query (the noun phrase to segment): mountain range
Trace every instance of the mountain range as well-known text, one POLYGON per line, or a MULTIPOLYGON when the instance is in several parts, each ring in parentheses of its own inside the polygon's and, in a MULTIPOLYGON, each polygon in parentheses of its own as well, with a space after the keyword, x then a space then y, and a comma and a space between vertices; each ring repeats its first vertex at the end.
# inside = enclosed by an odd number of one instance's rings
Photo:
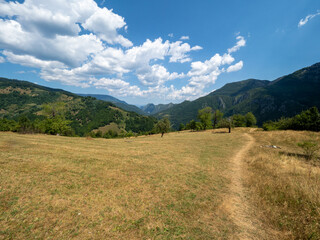
POLYGON ((197 113, 199 109, 209 106, 214 110, 218 109, 223 112, 225 116, 230 116, 236 114, 245 114, 251 111, 256 117, 259 125, 268 120, 276 120, 282 117, 291 117, 313 106, 320 108, 320 62, 308 67, 304 68, 293 73, 279 78, 273 81, 252 79, 237 82, 229 83, 217 90, 205 96, 193 101, 187 101, 177 104, 166 110, 157 113, 154 116, 158 118, 168 117, 173 125, 177 129, 180 123, 186 123, 193 119, 197 120, 197 113))
POLYGON ((65 101, 71 110, 68 116, 80 135, 97 128, 116 122, 119 128, 128 131, 146 131, 152 127, 156 119, 141 115, 150 115, 160 119, 165 117, 169 118, 172 124, 173 128, 177 129, 180 123, 186 123, 192 120, 197 120, 197 114, 199 109, 209 106, 214 110, 219 110, 223 112, 225 116, 231 116, 235 114, 245 114, 251 111, 256 117, 259 125, 268 120, 276 120, 282 117, 291 117, 313 106, 320 108, 320 62, 308 67, 304 68, 293 73, 279 78, 272 81, 266 80, 250 79, 226 84, 225 86, 205 96, 192 101, 185 101, 179 104, 160 104, 158 105, 150 104, 140 107, 135 106, 108 95, 86 94, 75 94, 59 89, 53 89, 37 85, 29 82, 0 78, 0 117, 16 118, 22 114, 28 114, 32 119, 39 115, 41 104, 50 102, 61 101, 65 101), (142 127, 145 123, 149 127, 142 127))

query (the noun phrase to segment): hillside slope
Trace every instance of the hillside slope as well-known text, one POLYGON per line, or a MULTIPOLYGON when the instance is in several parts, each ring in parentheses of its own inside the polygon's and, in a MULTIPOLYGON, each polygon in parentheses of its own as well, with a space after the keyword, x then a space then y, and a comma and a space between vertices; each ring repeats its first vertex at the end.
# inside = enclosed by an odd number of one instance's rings
POLYGON ((126 111, 133 112, 135 112, 142 115, 146 115, 146 113, 138 107, 134 105, 129 104, 124 101, 118 99, 114 97, 109 95, 97 94, 77 94, 77 95, 85 97, 89 96, 92 97, 96 98, 96 99, 105 101, 113 103, 116 106, 126 111))
POLYGON ((188 101, 178 104, 167 110, 155 114, 156 118, 168 117, 173 124, 174 129, 178 127, 179 123, 186 123, 193 119, 196 120, 197 116, 197 111, 202 108, 208 106, 222 111, 226 116, 230 116, 234 114, 244 114, 250 111, 254 113, 260 126, 265 120, 276 120, 283 116, 290 117, 295 115, 302 111, 314 106, 320 107, 320 99, 319 95, 320 83, 320 62, 309 67, 304 68, 286 76, 277 79, 273 81, 251 79, 227 84, 222 88, 196 100, 192 101, 188 101))
POLYGON ((174 106, 176 104, 171 103, 167 104, 159 104, 157 105, 150 103, 146 105, 141 107, 141 109, 144 113, 148 115, 152 115, 157 113, 168 109, 174 106))
POLYGON ((4 78, 0 78, 0 118, 3 117, 16 120, 22 115, 26 115, 30 120, 39 119, 43 119, 41 105, 56 102, 65 102, 67 110, 66 118, 71 121, 71 127, 75 130, 76 134, 81 136, 93 130, 111 123, 115 123, 124 131, 142 132, 151 130, 156 120, 154 118, 143 116, 133 112, 127 112, 117 107, 112 103, 103 101, 90 97, 81 97, 75 94, 62 90, 45 87, 25 81, 13 80, 4 78))

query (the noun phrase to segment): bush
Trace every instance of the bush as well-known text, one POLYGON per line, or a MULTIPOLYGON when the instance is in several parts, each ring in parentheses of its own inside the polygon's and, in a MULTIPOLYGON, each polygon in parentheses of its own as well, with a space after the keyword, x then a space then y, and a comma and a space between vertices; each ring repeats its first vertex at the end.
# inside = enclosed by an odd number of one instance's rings
POLYGON ((263 129, 268 131, 269 130, 301 130, 316 131, 320 131, 320 115, 318 109, 315 107, 313 107, 291 118, 281 118, 280 120, 272 122, 272 121, 265 122, 263 125, 263 129))
POLYGON ((319 147, 318 142, 317 142, 313 140, 307 140, 309 141, 299 142, 297 145, 303 149, 305 155, 307 160, 311 160, 317 156, 317 151, 318 153, 319 147))

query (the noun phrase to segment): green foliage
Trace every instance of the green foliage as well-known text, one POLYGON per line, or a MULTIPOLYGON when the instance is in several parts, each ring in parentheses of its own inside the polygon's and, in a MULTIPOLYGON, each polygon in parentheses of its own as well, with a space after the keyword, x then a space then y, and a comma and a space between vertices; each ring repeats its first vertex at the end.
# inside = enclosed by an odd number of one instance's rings
POLYGON ((179 127, 179 131, 181 131, 185 130, 186 127, 185 126, 183 123, 180 123, 179 127))
POLYGON ((161 137, 163 137, 164 133, 166 133, 170 131, 170 122, 168 118, 165 118, 161 120, 155 125, 155 129, 156 133, 161 133, 161 137))
POLYGON ((256 125, 257 121, 255 117, 252 112, 248 112, 245 116, 246 123, 246 127, 252 127, 256 125))
POLYGON ((319 145, 317 141, 313 140, 307 140, 309 141, 299 142, 297 145, 303 149, 305 155, 307 160, 311 160, 317 156, 317 152, 319 151, 319 145))
POLYGON ((68 120, 63 119, 61 116, 57 116, 53 118, 49 118, 43 121, 44 133, 53 135, 57 135, 57 134, 66 136, 70 136, 74 135, 72 129, 69 124, 70 124, 70 121, 68 120))
POLYGON ((219 123, 218 128, 227 128, 229 129, 229 133, 231 133, 231 129, 235 127, 234 126, 232 118, 230 117, 231 118, 226 118, 222 119, 219 123))
POLYGON ((18 125, 16 121, 12 120, 9 120, 5 118, 0 118, 0 131, 15 131, 13 132, 17 131, 17 126, 18 128, 17 124, 18 125))
POLYGON ((152 130, 154 126, 157 121, 155 118, 151 117, 142 116, 136 113, 132 112, 130 112, 128 116, 128 118, 125 122, 126 126, 126 131, 131 131, 136 133, 143 132, 147 132, 152 130))
POLYGON ((211 128, 212 128, 212 120, 211 122, 212 116, 212 109, 211 107, 208 107, 204 108, 198 111, 198 118, 199 118, 201 123, 204 130, 211 128))
POLYGON ((51 102, 53 103, 44 104, 42 105, 42 109, 45 116, 49 118, 56 118, 54 117, 59 116, 64 117, 67 110, 66 108, 66 104, 63 102, 51 102))
POLYGON ((263 124, 263 129, 267 131, 274 130, 285 130, 289 129, 294 130, 303 130, 316 131, 320 131, 320 115, 318 109, 315 107, 313 107, 291 118, 281 118, 280 120, 276 121, 268 121, 263 124))
POLYGON ((19 117, 18 124, 17 128, 18 132, 25 133, 31 132, 33 128, 31 121, 24 115, 23 115, 19 117))
POLYGON ((115 107, 112 103, 99 100, 92 97, 81 97, 71 93, 62 90, 43 87, 29 82, 0 78, 0 90, 6 89, 5 94, 1 94, 0 109, 0 118, 5 119, 0 121, 0 130, 4 131, 17 131, 19 130, 31 132, 38 132, 52 134, 70 134, 69 125, 76 135, 83 136, 87 135, 94 130, 107 125, 111 123, 115 123, 122 128, 127 132, 132 131, 133 133, 148 132, 152 130, 157 120, 152 117, 142 116, 138 114, 124 111, 115 107), (30 120, 31 126, 27 127, 23 125, 18 129, 17 122, 20 116, 25 116, 30 120), (46 119, 54 119, 51 121, 46 119))
POLYGON ((246 117, 240 114, 237 114, 232 116, 234 125, 236 127, 246 127, 246 117))
POLYGON ((193 120, 190 121, 190 122, 186 124, 186 129, 189 130, 196 130, 196 122, 193 120))
POLYGON ((107 139, 112 138, 117 138, 118 137, 118 133, 115 131, 109 130, 102 136, 105 138, 109 138, 107 139))
POLYGON ((216 128, 219 123, 219 120, 220 122, 223 118, 223 113, 221 111, 217 110, 216 110, 213 115, 213 127, 216 128))
POLYGON ((193 130, 198 131, 205 130, 204 125, 203 127, 203 123, 199 122, 195 122, 195 129, 193 130))

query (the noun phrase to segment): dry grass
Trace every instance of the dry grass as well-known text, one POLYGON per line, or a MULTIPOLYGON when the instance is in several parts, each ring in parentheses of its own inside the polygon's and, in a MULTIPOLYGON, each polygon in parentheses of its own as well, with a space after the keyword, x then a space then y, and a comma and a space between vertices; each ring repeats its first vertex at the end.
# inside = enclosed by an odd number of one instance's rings
POLYGON ((255 146, 251 150, 246 162, 248 163, 248 177, 246 180, 246 186, 251 189, 251 200, 258 210, 257 214, 264 223, 269 227, 281 232, 283 239, 320 239, 320 163, 319 159, 312 162, 306 161, 302 151, 297 145, 297 143, 311 138, 320 140, 320 134, 306 132, 284 131, 277 131, 273 132, 255 132, 251 134, 256 140, 255 146), (282 148, 278 149, 259 147, 262 145, 276 145, 282 148))
POLYGON ((58 239, 212 239, 230 238, 237 229, 221 206, 228 189, 229 180, 225 177, 230 168, 229 160, 245 143, 242 132, 234 132, 230 134, 215 134, 208 132, 192 133, 188 132, 167 134, 161 139, 159 135, 126 139, 92 139, 37 135, 21 135, 10 133, 0 133, 0 239, 31 239, 35 238, 58 239))

